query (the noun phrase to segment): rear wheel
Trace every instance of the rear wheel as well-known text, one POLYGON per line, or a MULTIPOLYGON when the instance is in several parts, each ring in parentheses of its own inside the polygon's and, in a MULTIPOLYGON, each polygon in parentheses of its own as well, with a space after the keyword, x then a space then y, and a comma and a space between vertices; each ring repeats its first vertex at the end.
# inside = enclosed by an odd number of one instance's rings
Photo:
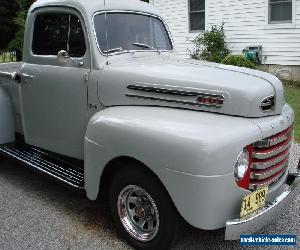
POLYGON ((113 219, 120 234, 136 249, 165 249, 169 248, 177 233, 179 217, 169 196, 157 178, 148 170, 141 168, 141 166, 134 164, 134 166, 126 167, 122 168, 114 177, 111 184, 109 197, 110 201, 110 206, 113 219))

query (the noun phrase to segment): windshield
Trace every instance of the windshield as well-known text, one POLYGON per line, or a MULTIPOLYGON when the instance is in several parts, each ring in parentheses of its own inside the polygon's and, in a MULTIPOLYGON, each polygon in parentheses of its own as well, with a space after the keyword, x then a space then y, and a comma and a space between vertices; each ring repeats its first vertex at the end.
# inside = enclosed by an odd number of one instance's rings
POLYGON ((129 13, 107 13, 105 18, 105 13, 94 16, 94 22, 95 30, 100 50, 105 53, 112 53, 131 50, 139 50, 143 51, 148 50, 156 50, 158 51, 165 50, 169 51, 173 49, 168 33, 162 21, 155 17, 146 15, 129 13))

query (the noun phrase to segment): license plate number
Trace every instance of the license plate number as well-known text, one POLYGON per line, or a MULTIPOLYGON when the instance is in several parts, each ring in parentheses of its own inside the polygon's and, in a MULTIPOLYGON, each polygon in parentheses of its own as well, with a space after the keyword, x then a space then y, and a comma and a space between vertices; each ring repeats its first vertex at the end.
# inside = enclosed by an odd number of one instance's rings
POLYGON ((248 195, 244 196, 243 201, 241 207, 240 218, 244 217, 254 212, 265 205, 266 198, 268 191, 268 186, 265 187, 252 193, 248 195))

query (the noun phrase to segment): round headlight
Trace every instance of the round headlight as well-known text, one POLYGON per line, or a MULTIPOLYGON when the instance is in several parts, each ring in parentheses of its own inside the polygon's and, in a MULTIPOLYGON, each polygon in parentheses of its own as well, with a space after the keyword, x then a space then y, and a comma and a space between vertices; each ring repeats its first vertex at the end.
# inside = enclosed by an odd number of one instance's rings
POLYGON ((249 153, 247 149, 245 147, 239 154, 237 161, 235 165, 235 175, 236 181, 239 181, 243 179, 244 178, 248 168, 249 164, 249 153))

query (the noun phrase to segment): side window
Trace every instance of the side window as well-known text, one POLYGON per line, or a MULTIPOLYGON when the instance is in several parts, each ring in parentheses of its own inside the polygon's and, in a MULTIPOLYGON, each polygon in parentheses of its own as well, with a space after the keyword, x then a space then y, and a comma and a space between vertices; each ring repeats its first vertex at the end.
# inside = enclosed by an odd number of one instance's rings
POLYGON ((162 50, 172 50, 171 42, 167 43, 166 42, 166 41, 170 41, 167 31, 164 27, 163 29, 163 24, 160 20, 156 19, 153 19, 153 23, 154 37, 154 47, 160 48, 162 50))
POLYGON ((69 42, 69 46, 68 51, 71 57, 82 57, 85 55, 86 49, 84 34, 82 27, 82 26, 78 17, 71 15, 70 18, 70 29, 69 42))
POLYGON ((39 55, 56 55, 61 50, 67 50, 68 36, 69 23, 69 19, 67 14, 44 14, 37 16, 35 21, 33 37, 32 49, 34 54, 39 55))
POLYGON ((65 50, 69 53, 71 57, 82 57, 86 53, 86 48, 83 30, 80 21, 77 16, 66 14, 54 14, 43 14, 36 17, 34 28, 32 46, 32 50, 34 54, 39 55, 56 55, 61 50, 65 50))

